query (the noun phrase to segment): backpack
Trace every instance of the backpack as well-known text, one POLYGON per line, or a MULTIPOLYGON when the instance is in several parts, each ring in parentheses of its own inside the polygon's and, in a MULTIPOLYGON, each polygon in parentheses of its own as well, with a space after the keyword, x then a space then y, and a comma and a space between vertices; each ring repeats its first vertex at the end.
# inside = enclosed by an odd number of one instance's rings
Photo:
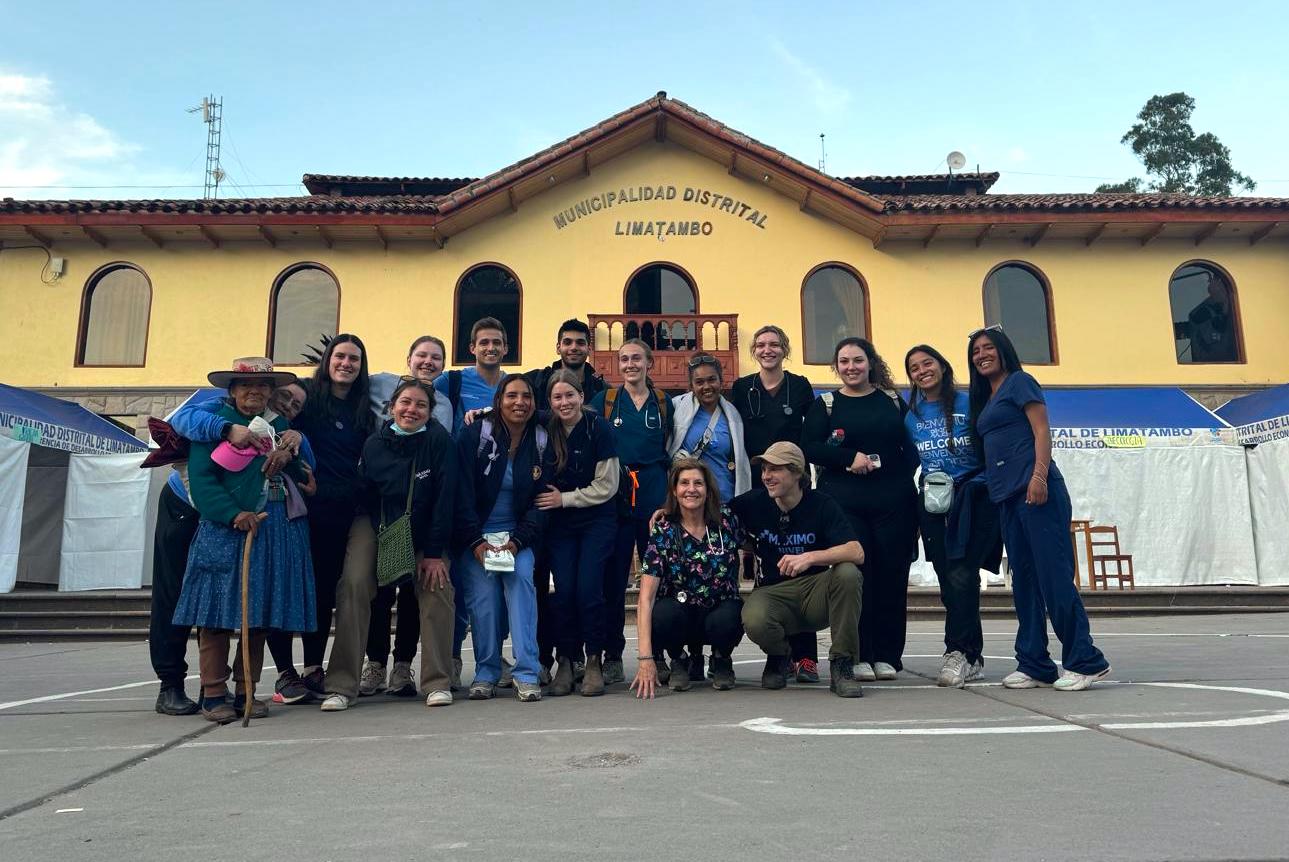
MULTIPOLYGON (((492 433, 493 429, 493 420, 489 418, 481 419, 480 430, 480 438, 476 453, 476 457, 483 454, 486 446, 490 446, 488 457, 489 463, 484 472, 485 476, 489 475, 492 464, 499 458, 499 447, 492 433)), ((536 442, 538 453, 538 464, 540 465, 544 458, 549 436, 546 428, 538 424, 536 428, 536 442)))
MULTIPOLYGON (((835 392, 831 391, 827 391, 820 394, 820 399, 825 407, 826 415, 831 417, 835 398, 835 392)), ((900 397, 896 391, 891 389, 883 389, 882 391, 886 393, 898 407, 901 402, 900 397)))
MULTIPOLYGON (((652 388, 652 393, 657 403, 660 415, 661 422, 664 428, 667 426, 670 401, 660 389, 652 388)), ((603 408, 603 416, 607 419, 611 419, 615 410, 616 400, 622 387, 613 387, 605 390, 605 398, 603 408)))

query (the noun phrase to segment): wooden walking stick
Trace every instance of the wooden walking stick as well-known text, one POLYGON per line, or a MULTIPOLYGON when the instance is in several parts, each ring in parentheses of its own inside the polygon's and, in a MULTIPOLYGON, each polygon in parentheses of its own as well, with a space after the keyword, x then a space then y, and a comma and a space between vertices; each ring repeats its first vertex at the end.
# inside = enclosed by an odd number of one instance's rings
POLYGON ((254 691, 251 676, 251 669, 248 616, 249 606, 249 575, 253 542, 259 525, 266 518, 266 513, 259 513, 252 522, 244 541, 241 572, 241 617, 240 640, 244 691, 245 695, 242 727, 248 727, 251 715, 254 691))

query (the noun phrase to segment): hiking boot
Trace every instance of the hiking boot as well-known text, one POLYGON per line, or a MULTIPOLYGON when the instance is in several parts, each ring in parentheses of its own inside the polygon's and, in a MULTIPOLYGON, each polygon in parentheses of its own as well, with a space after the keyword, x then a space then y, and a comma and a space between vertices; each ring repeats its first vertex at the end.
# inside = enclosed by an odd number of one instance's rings
POLYGON ((897 679, 898 672, 893 665, 885 662, 876 662, 872 666, 876 679, 885 681, 897 679))
POLYGON ((207 720, 222 725, 231 723, 239 719, 239 715, 228 698, 224 697, 220 699, 204 698, 200 710, 202 716, 207 720))
POLYGON ((386 667, 368 659, 364 663, 359 682, 358 693, 359 697, 365 697, 372 696, 386 689, 386 667))
POLYGON ((463 664, 461 657, 457 656, 452 659, 453 668, 450 683, 450 691, 459 691, 462 687, 461 679, 463 664))
POLYGON ((586 657, 584 674, 581 684, 581 695, 586 696, 598 696, 603 694, 605 690, 605 685, 600 655, 586 657))
POLYGON ((415 697, 417 693, 417 684, 413 677, 411 662, 395 662, 389 679, 388 695, 398 697, 415 697))
MULTIPOLYGON (((269 717, 270 713, 266 703, 261 700, 253 698, 251 702, 251 710, 250 715, 251 719, 259 719, 269 717)), ((237 695, 233 702, 233 707, 239 719, 244 715, 245 703, 245 699, 244 695, 237 695)))
POLYGON ((726 691, 734 689, 736 685, 736 680, 734 672, 732 659, 728 657, 720 657, 713 655, 710 662, 710 666, 712 674, 712 687, 719 691, 726 691))
POLYGON ((862 681, 867 682, 875 681, 877 678, 872 664, 865 662, 859 662, 854 665, 854 672, 856 677, 862 681))
POLYGON ((574 686, 574 678, 572 665, 569 659, 564 656, 557 660, 555 673, 552 679, 547 693, 551 696, 559 697, 571 694, 574 686))
POLYGON ((668 664, 664 656, 660 652, 655 654, 654 661, 657 677, 658 685, 668 685, 671 672, 668 664))
POLYGON ((521 681, 515 681, 516 698, 521 702, 536 702, 542 700, 542 691, 539 683, 533 683, 521 681))
POLYGON ((853 661, 850 657, 830 657, 830 690, 839 697, 848 698, 862 697, 862 689, 861 682, 855 677, 853 661))
POLYGON ((798 683, 817 683, 820 681, 817 662, 809 658, 803 658, 795 663, 795 678, 798 683))
POLYGON ((192 715, 198 712, 200 708, 199 704, 188 698, 182 686, 176 687, 162 687, 158 695, 155 706, 155 711, 160 714, 174 716, 183 716, 192 715))
POLYGON ((937 685, 941 687, 962 687, 966 682, 968 663, 965 654, 960 651, 952 651, 944 655, 943 659, 942 668, 937 679, 937 685))
POLYGON ((501 673, 499 681, 497 683, 497 687, 503 689, 509 689, 514 685, 513 674, 513 664, 502 657, 501 662, 501 673))
POLYGON ((1095 682, 1106 678, 1112 672, 1109 665, 1101 671, 1093 674, 1083 674, 1066 670, 1062 677, 1055 682, 1053 687, 1056 691, 1069 692, 1086 690, 1095 682))
POLYGON ((435 707, 451 705, 453 702, 453 696, 451 692, 446 690, 436 690, 430 692, 427 696, 425 704, 428 707, 435 707))
POLYGON ((1032 677, 1022 671, 1018 670, 1007 675, 1003 680, 1002 683, 1005 688, 1012 689, 1029 689, 1041 687, 1049 687, 1052 683, 1045 682, 1032 677))
POLYGON ((322 702, 320 707, 321 711, 343 711, 348 709, 356 700, 356 698, 351 698, 343 694, 334 693, 327 696, 322 702))
POLYGON ((325 687, 325 675, 322 667, 315 667, 312 671, 300 677, 301 680, 308 692, 310 699, 322 699, 326 697, 328 693, 325 687))
POLYGON ((787 656, 779 655, 767 655, 761 678, 761 686, 766 689, 775 690, 785 688, 787 683, 786 672, 788 661, 787 656))
POLYGON ((603 662, 603 669, 604 681, 606 686, 625 681, 625 675, 623 662, 621 658, 605 659, 603 662))
POLYGON ((689 690, 691 686, 690 666, 688 658, 683 655, 672 660, 669 683, 671 690, 679 692, 689 690))
POLYGON ((274 703, 285 704, 293 704, 308 700, 311 696, 311 692, 295 669, 290 668, 279 675, 275 683, 275 693, 272 699, 274 703))
POLYGON ((491 682, 476 680, 471 684, 467 697, 471 700, 484 700, 494 698, 496 690, 496 684, 491 682))

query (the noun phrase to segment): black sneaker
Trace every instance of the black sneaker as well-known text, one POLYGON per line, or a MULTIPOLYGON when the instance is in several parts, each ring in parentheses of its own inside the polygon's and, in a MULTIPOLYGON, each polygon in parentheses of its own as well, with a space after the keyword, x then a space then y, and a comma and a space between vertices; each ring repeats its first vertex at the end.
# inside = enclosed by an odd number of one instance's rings
POLYGON ((686 691, 690 689, 691 685, 690 663, 688 658, 683 655, 672 660, 669 677, 669 686, 674 691, 686 691))
POLYGON ((281 673, 274 684, 275 692, 271 701, 280 704, 293 704, 303 702, 308 702, 311 696, 310 691, 303 680, 295 669, 291 668, 281 673))
POLYGON ((181 685, 180 687, 163 687, 158 694, 155 706, 155 711, 160 714, 174 716, 186 716, 196 714, 200 709, 199 704, 188 698, 181 685))
POLYGON ((831 657, 830 662, 830 673, 831 677, 830 690, 840 697, 849 698, 862 697, 862 688, 860 680, 854 675, 854 664, 852 659, 847 657, 831 657))
POLYGON ((727 657, 720 657, 713 655, 709 665, 711 673, 713 688, 720 691, 732 690, 736 686, 736 681, 733 666, 732 659, 727 657))
POLYGON ((661 650, 655 654, 654 662, 656 669, 658 685, 667 685, 669 682, 671 671, 669 666, 661 650))
POLYGON ((787 656, 781 655, 767 655, 765 666, 762 673, 761 684, 763 688, 773 690, 785 688, 787 684, 787 667, 789 663, 787 656))
POLYGON ((323 668, 319 667, 301 677, 301 680, 308 691, 311 700, 322 700, 326 698, 327 694, 325 686, 325 676, 323 668))

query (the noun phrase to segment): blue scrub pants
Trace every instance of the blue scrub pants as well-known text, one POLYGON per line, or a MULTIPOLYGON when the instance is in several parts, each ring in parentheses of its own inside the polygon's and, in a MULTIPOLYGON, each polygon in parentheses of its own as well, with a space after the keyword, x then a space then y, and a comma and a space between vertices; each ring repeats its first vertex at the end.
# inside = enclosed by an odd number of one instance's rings
POLYGON ((551 620, 559 655, 573 662, 582 661, 584 647, 586 655, 599 655, 606 647, 606 611, 605 570, 613 553, 617 530, 617 518, 611 512, 579 526, 560 525, 546 536, 546 547, 555 583, 555 591, 550 600, 551 620))
POLYGON ((469 550, 460 555, 454 569, 459 570, 469 610, 475 657, 475 681, 498 683, 501 675, 501 650, 507 621, 515 660, 513 675, 517 681, 537 684, 540 667, 537 655, 536 630, 537 623, 536 592, 533 582, 534 554, 530 547, 515 553, 515 569, 511 572, 487 572, 469 550))
POLYGON ((1051 684, 1059 678, 1059 672, 1048 652, 1047 617, 1062 645, 1062 664, 1066 670, 1089 675, 1102 672, 1109 664, 1092 640, 1088 618, 1074 581, 1075 562, 1070 533, 1071 503, 1065 483, 1062 479, 1049 478, 1048 501, 1042 506, 1026 505, 1024 492, 999 504, 1004 541, 1011 570, 1013 598, 1019 624, 1015 644, 1018 669, 1037 680, 1051 684))
POLYGON ((633 515, 618 518, 612 556, 607 566, 603 568, 603 591, 605 606, 605 630, 604 659, 621 659, 625 648, 625 596, 630 574, 633 553, 638 553, 642 559, 649 535, 648 519, 652 514, 652 510, 641 517, 633 515))

